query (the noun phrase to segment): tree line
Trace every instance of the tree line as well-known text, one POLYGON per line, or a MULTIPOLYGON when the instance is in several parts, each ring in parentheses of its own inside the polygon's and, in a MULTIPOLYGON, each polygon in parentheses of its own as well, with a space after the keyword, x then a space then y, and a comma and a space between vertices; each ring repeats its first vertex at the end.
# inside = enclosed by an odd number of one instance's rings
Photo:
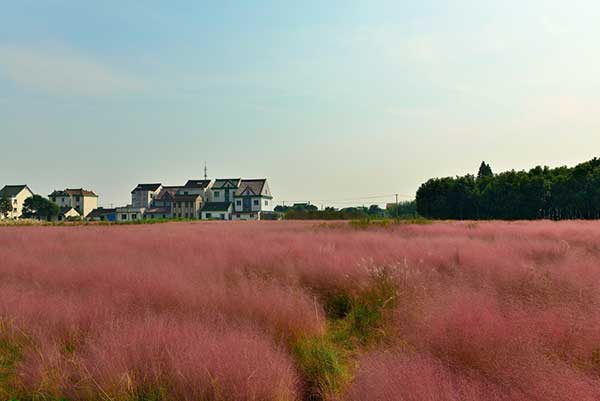
POLYGON ((276 206, 274 210, 282 215, 284 219, 291 220, 344 220, 367 219, 374 219, 393 218, 408 219, 417 217, 415 200, 411 201, 401 202, 397 205, 393 204, 387 205, 387 209, 383 209, 378 205, 370 205, 369 207, 359 206, 346 207, 340 209, 329 206, 320 210, 317 206, 310 204, 296 204, 292 206, 276 206))
POLYGON ((416 203, 418 213, 424 217, 436 219, 500 219, 504 220, 533 219, 600 219, 600 159, 595 158, 576 166, 552 168, 538 166, 528 171, 510 171, 494 174, 489 164, 482 162, 477 176, 469 174, 464 176, 437 178, 431 179, 421 185, 417 192, 416 203))

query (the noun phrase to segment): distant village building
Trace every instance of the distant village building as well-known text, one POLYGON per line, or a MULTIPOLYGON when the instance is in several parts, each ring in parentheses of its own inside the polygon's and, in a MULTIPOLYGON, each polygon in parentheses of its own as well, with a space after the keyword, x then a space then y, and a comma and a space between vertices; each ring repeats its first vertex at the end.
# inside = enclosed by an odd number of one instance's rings
POLYGON ((63 221, 76 220, 80 220, 82 217, 78 210, 70 206, 63 206, 65 207, 60 207, 58 215, 55 216, 51 216, 51 221, 63 221))
POLYGON ((198 194, 179 194, 179 193, 174 196, 173 203, 173 217, 176 218, 197 219, 201 218, 200 213, 203 204, 202 200, 202 196, 198 194))
POLYGON ((116 215, 116 208, 98 208, 94 210, 89 214, 88 213, 87 219, 91 221, 105 221, 112 222, 117 220, 116 215))
POLYGON ((135 188, 131 191, 132 199, 132 208, 147 209, 151 204, 154 199, 160 192, 163 186, 159 183, 157 184, 140 184, 135 188))
POLYGON ((272 195, 266 179, 255 179, 253 180, 241 180, 239 187, 235 194, 235 204, 233 216, 233 220, 260 220, 263 212, 273 212, 272 195))
POLYGON ((87 217, 92 211, 98 207, 98 196, 92 191, 80 188, 78 189, 74 189, 56 190, 47 197, 53 202, 57 204, 61 210, 65 208, 74 208, 79 213, 80 217, 87 217))
POLYGON ((144 214, 146 210, 145 208, 138 208, 128 205, 128 206, 116 208, 116 221, 122 222, 129 221, 133 221, 140 220, 144 218, 144 214))
POLYGON ((201 212, 201 218, 203 219, 232 220, 233 206, 233 202, 209 202, 204 205, 201 212))
POLYGON ((211 180, 205 179, 203 180, 188 180, 186 184, 181 188, 180 187, 178 193, 184 195, 200 195, 205 201, 209 196, 211 188, 211 180))
MULTIPOLYGON (((272 196, 266 179, 258 179, 250 180, 238 178, 212 180, 207 179, 189 180, 182 186, 167 186, 160 183, 138 184, 131 192, 131 204, 114 210, 115 221, 134 221, 142 219, 165 219, 172 218, 195 219, 240 220, 259 220, 273 211, 272 196)), ((91 214, 91 218, 95 220, 101 220, 104 214, 98 209, 91 214)))
MULTIPOLYGON (((12 210, 7 213, 7 218, 12 219, 17 219, 21 217, 23 210, 23 204, 26 199, 33 196, 34 194, 27 185, 5 185, 0 191, 0 198, 5 198, 9 200, 12 207, 12 210)), ((4 218, 4 215, 0 215, 0 218, 4 218)))

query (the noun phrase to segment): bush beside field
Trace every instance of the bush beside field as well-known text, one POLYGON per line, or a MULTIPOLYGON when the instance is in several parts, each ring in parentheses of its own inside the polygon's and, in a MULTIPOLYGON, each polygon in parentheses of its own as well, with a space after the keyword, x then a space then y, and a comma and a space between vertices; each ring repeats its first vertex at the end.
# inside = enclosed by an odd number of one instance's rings
POLYGON ((0 227, 0 400, 199 400, 298 401, 308 400, 367 401, 600 400, 600 224, 589 222, 382 224, 317 224, 308 222, 253 223, 241 224, 196 224, 69 227, 0 227))

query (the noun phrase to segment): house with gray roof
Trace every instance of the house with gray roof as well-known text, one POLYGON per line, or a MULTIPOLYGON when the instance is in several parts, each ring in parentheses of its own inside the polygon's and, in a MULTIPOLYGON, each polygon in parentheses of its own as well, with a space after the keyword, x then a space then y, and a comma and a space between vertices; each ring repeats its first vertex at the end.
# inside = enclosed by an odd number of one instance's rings
POLYGON ((0 218, 4 218, 17 219, 21 217, 23 209, 23 204, 26 199, 33 196, 34 194, 27 185, 5 185, 0 191, 0 198, 4 198, 8 199, 13 209, 5 215, 0 215, 0 218))
POLYGON ((211 194, 210 201, 218 203, 227 202, 233 202, 236 193, 242 180, 239 178, 229 178, 227 179, 216 179, 211 188, 211 194))
POLYGON ((209 202, 204 204, 201 210, 201 218, 203 219, 232 220, 233 206, 233 202, 209 202))
POLYGON ((266 179, 242 179, 235 193, 234 200, 233 220, 260 220, 263 212, 273 212, 272 194, 266 179))
MULTIPOLYGON (((92 191, 81 188, 71 189, 68 188, 64 190, 54 190, 48 197, 51 201, 57 204, 61 208, 74 208, 81 217, 87 217, 92 211, 98 207, 98 196, 92 191)), ((70 216, 65 217, 74 217, 72 211, 70 216)))
POLYGON ((152 183, 150 184, 138 184, 131 192, 131 197, 132 201, 131 206, 132 209, 147 209, 151 204, 153 200, 160 192, 163 187, 161 183, 152 183))

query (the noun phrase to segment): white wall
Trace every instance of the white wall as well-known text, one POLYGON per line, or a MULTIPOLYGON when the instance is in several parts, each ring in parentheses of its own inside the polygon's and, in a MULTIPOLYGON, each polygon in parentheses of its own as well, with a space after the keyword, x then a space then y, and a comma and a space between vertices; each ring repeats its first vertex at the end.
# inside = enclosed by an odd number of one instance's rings
POLYGON ((26 188, 19 193, 14 197, 10 198, 13 209, 9 214, 9 218, 20 218, 22 214, 23 210, 23 204, 26 199, 33 196, 33 193, 26 188))

